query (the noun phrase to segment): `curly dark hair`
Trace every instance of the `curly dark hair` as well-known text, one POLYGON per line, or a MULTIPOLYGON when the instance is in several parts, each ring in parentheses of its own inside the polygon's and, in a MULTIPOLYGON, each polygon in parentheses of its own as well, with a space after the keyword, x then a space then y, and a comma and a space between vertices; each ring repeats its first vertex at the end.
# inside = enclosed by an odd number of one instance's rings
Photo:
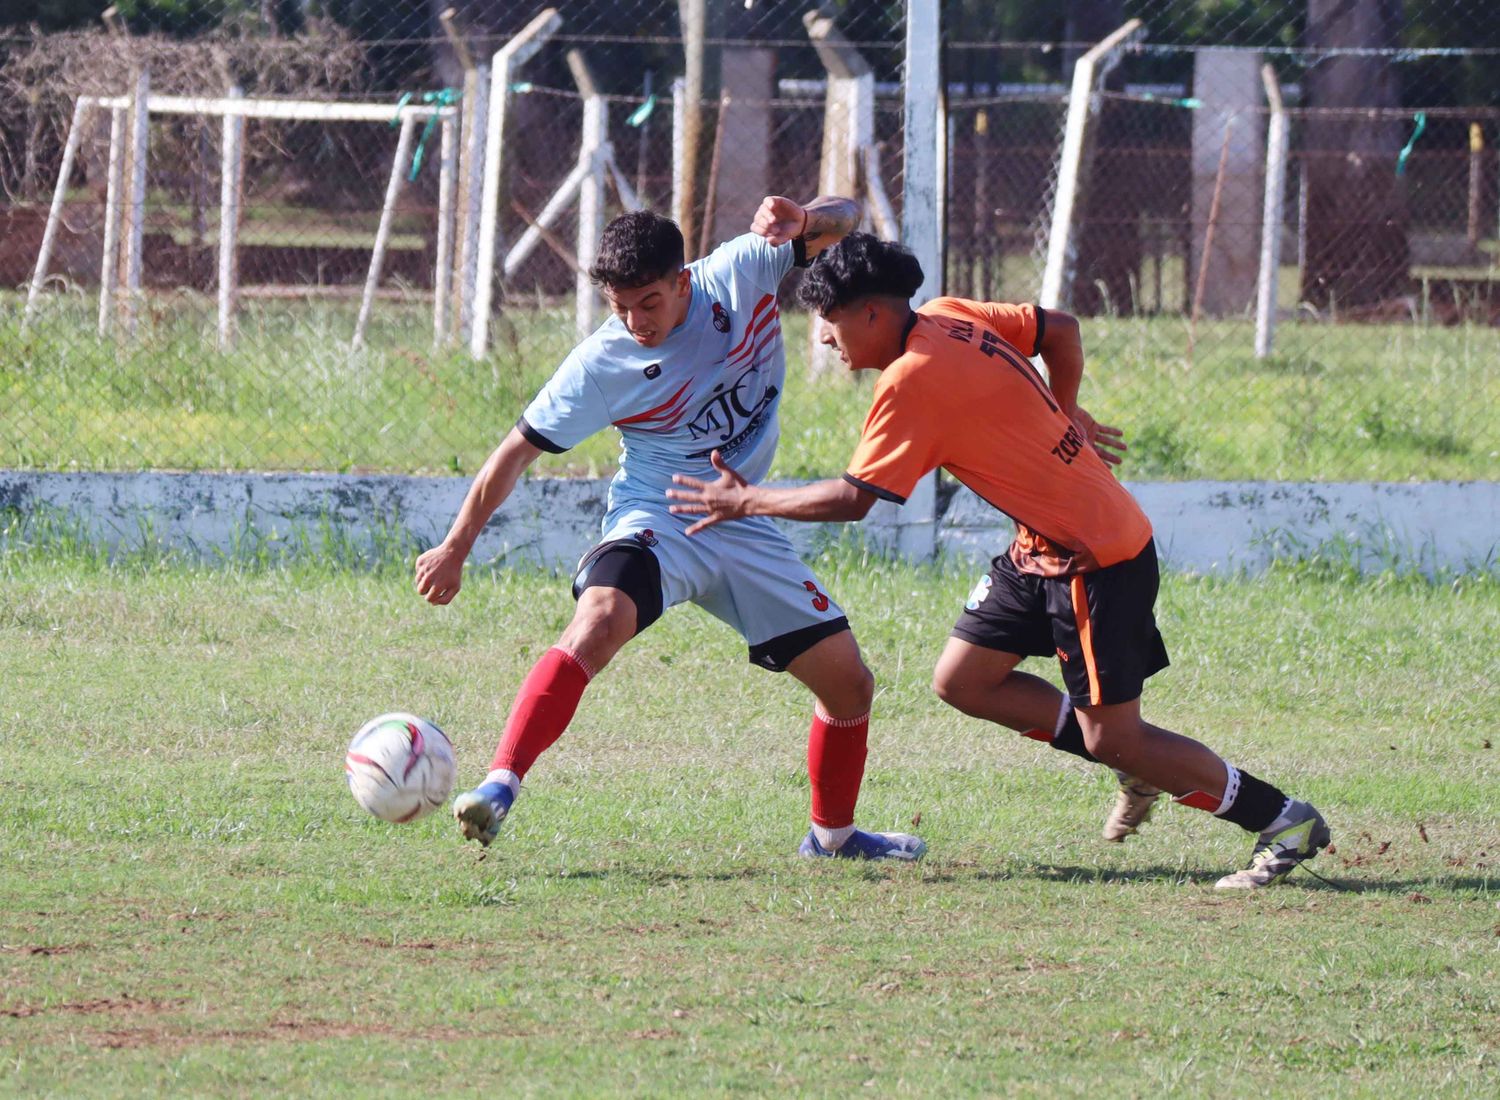
POLYGON ((924 277, 920 264, 912 252, 897 243, 883 241, 868 233, 857 232, 851 234, 819 255, 799 285, 798 296, 802 304, 824 316, 834 309, 865 297, 889 297, 908 300, 922 284, 924 277))
POLYGON ((631 289, 640 287, 680 271, 684 263, 684 241, 678 226, 671 220, 649 211, 641 210, 624 214, 611 221, 601 236, 598 255, 588 274, 595 284, 608 288, 631 289))

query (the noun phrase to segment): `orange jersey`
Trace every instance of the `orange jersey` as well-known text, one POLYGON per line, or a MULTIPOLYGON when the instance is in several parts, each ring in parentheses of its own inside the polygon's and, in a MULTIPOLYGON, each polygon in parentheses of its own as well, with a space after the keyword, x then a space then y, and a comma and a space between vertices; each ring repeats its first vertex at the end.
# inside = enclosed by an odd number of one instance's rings
POLYGON ((990 304, 948 297, 933 300, 917 310, 907 334, 906 351, 880 374, 858 446, 844 479, 883 498, 903 502, 924 475, 940 466, 1019 525, 1010 556, 1019 570, 1050 576, 1082 574, 1136 557, 1153 534, 1148 518, 1067 416, 1026 356, 1037 353, 1045 327, 1045 313, 1030 305, 990 304))

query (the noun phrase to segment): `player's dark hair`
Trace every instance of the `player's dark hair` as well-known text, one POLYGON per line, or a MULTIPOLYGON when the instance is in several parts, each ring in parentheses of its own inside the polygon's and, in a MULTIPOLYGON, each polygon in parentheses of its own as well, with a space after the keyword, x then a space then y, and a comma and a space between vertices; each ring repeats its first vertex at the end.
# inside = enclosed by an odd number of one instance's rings
POLYGON ((798 296, 802 304, 824 316, 834 309, 865 297, 888 297, 908 300, 922 284, 924 277, 919 261, 909 250, 898 244, 881 240, 867 233, 855 232, 819 255, 799 285, 798 296))
POLYGON ((624 214, 612 220, 601 235, 597 260, 588 271, 594 284, 609 288, 634 289, 677 273, 684 265, 684 241, 678 226, 671 220, 649 211, 641 210, 624 214))

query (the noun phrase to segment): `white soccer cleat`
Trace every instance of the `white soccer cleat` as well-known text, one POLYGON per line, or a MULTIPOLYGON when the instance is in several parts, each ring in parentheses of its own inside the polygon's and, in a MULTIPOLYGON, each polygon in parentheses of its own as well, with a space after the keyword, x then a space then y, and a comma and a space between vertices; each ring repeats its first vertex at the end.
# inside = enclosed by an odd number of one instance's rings
POLYGON ((1283 816, 1291 819, 1289 824, 1274 831, 1269 829, 1258 836, 1248 867, 1221 878, 1216 884, 1216 889, 1256 889, 1266 887, 1284 879, 1297 866, 1315 857, 1319 851, 1330 843, 1331 835, 1326 822, 1318 811, 1307 802, 1293 801, 1283 816))
POLYGON ((1140 826, 1148 820, 1161 791, 1139 779, 1117 771, 1119 787, 1115 803, 1103 827, 1102 834, 1104 840, 1121 844, 1126 837, 1135 834, 1140 826))

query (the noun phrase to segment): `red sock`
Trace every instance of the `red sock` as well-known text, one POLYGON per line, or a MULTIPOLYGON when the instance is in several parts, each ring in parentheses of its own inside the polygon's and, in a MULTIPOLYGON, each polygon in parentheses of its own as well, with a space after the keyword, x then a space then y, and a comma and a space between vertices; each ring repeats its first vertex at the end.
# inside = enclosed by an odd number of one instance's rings
POLYGON ((522 777, 539 756, 559 738, 572 719, 592 673, 575 654, 560 647, 551 647, 534 666, 519 689, 491 765, 491 770, 507 769, 522 777))
POLYGON ((853 824, 855 808, 862 780, 867 751, 868 714, 853 719, 835 719, 824 714, 819 706, 815 708, 808 741, 808 765, 812 795, 811 817, 814 824, 828 828, 842 828, 853 824))

